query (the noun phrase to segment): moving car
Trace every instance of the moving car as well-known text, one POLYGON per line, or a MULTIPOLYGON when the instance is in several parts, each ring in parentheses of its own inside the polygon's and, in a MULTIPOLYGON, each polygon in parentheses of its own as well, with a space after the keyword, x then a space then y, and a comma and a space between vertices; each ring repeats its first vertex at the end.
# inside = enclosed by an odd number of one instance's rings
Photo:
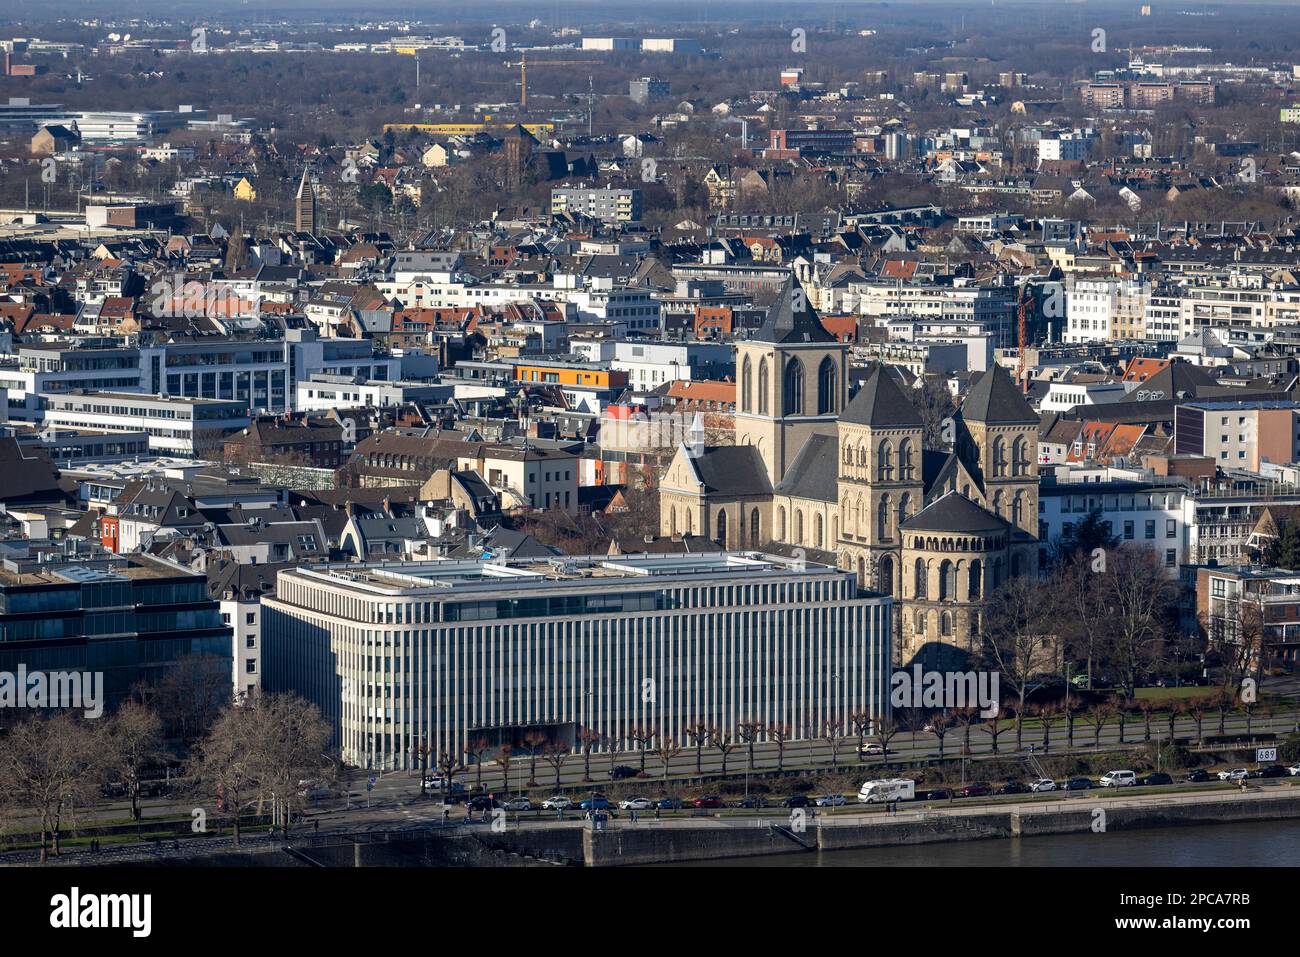
POLYGON ((881 744, 872 742, 861 744, 857 750, 859 755, 867 756, 868 755, 882 755, 886 752, 881 744))
POLYGON ((477 811, 481 811, 495 808, 500 806, 500 801, 489 795, 479 795, 470 799, 467 805, 469 810, 477 811))
POLYGON ((1034 793, 1057 791, 1058 787, 1054 780, 1044 778, 1033 781, 1029 786, 1029 790, 1034 793))
POLYGON ((1030 793, 1030 786, 1017 781, 1008 781, 998 788, 996 793, 1002 795, 1030 793))
POLYGON ((1211 775, 1204 769, 1195 769, 1184 778, 1184 781, 1188 783, 1203 783, 1211 780, 1211 775))
POLYGON ((541 805, 544 810, 566 810, 571 809, 574 805, 573 801, 568 797, 561 795, 557 795, 544 800, 541 805))
POLYGON ((1099 783, 1101 787, 1115 787, 1134 786, 1137 781, 1137 777, 1134 771, 1130 770, 1114 770, 1104 773, 1100 779, 1099 783))
POLYGON ((964 787, 958 792, 961 797, 969 797, 986 796, 992 794, 993 790, 990 784, 986 782, 974 782, 964 787))
POLYGON ((953 796, 951 790, 940 788, 918 793, 918 800, 950 800, 953 796))
POLYGON ((1291 766, 1287 769, 1290 776, 1300 776, 1300 763, 1291 766))
POLYGON ((1281 765, 1274 764, 1266 766, 1257 770, 1254 775, 1256 778, 1271 778, 1286 777, 1289 773, 1287 768, 1281 765))
POLYGON ((503 808, 508 811, 529 811, 533 809, 533 805, 530 799, 523 797, 506 800, 503 805, 503 808))
POLYGON ((806 795, 793 795, 782 801, 782 806, 789 808, 805 808, 811 806, 814 802, 806 795))
POLYGON ((1061 790, 1067 791, 1091 789, 1095 786, 1090 779, 1083 777, 1077 777, 1066 780, 1061 786, 1061 790))
POLYGON ((1142 786, 1157 786, 1170 785, 1174 783, 1172 778, 1169 774, 1162 772, 1154 772, 1139 779, 1136 783, 1142 786))
POLYGON ((653 802, 646 798, 642 797, 634 797, 636 798, 625 799, 619 803, 619 808, 623 810, 630 810, 641 811, 653 809, 653 802))
POLYGON ((711 809, 722 808, 724 805, 722 799, 715 795, 697 797, 691 804, 692 807, 699 809, 711 809))
POLYGON ((681 799, 673 796, 666 796, 659 799, 655 802, 655 807, 661 810, 674 810, 683 808, 683 803, 681 799))
POLYGON ((581 801, 579 805, 579 810, 608 810, 612 807, 609 800, 605 795, 596 794, 581 801))
POLYGON ((635 777, 640 773, 638 769, 634 767, 625 765, 618 765, 613 768, 611 772, 611 777, 616 780, 620 780, 635 777))
POLYGON ((816 799, 816 806, 821 807, 839 807, 847 805, 847 798, 841 794, 835 794, 833 795, 826 795, 816 799))
POLYGON ((1249 777, 1249 771, 1244 768, 1237 768, 1235 769, 1220 771, 1217 776, 1220 781, 1239 782, 1249 777))
POLYGON ((742 798, 733 803, 733 807, 745 809, 761 809, 767 806, 766 800, 760 796, 756 795, 750 795, 750 796, 742 798))

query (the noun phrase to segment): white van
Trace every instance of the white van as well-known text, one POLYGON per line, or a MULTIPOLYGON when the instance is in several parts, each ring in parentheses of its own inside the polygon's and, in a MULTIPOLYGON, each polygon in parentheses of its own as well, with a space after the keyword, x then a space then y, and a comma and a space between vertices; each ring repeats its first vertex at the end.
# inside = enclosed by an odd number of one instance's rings
POLYGON ((915 781, 906 779, 867 780, 862 786, 858 795, 858 802, 863 803, 883 803, 891 801, 910 800, 915 799, 915 781))
POLYGON ((1132 786, 1136 784, 1136 775, 1134 771, 1130 770, 1113 770, 1106 773, 1100 778, 1099 782, 1102 787, 1113 787, 1132 786))

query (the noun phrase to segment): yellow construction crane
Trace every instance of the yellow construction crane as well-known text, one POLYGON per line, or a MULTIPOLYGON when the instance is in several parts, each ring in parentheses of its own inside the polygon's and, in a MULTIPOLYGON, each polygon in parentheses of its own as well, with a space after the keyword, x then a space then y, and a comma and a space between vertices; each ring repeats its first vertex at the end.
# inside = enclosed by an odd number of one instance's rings
MULTIPOLYGON (((527 94, 526 77, 527 64, 526 59, 526 53, 521 52, 521 59, 518 64, 520 71, 520 82, 521 88, 520 105, 521 109, 526 108, 526 98, 527 94)), ((533 67, 563 65, 590 65, 597 61, 591 60, 543 60, 534 62, 533 67)), ((516 64, 507 62, 507 67, 512 67, 516 64)))

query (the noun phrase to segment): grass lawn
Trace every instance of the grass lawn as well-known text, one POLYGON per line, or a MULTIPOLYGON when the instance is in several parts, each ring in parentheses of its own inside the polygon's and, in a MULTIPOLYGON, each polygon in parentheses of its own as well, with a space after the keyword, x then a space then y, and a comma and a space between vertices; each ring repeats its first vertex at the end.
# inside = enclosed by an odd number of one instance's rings
POLYGON ((1135 699, 1146 699, 1158 702, 1181 699, 1187 700, 1199 697, 1204 697, 1213 693, 1218 689, 1210 687, 1186 686, 1182 687, 1151 687, 1135 689, 1135 699))

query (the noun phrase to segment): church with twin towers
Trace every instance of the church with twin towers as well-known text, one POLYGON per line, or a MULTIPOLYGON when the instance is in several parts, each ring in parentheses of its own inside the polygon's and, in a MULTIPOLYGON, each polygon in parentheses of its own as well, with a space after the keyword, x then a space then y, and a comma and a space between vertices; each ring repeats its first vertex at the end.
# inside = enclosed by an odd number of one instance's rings
POLYGON ((959 666, 980 647, 984 613, 995 590, 1011 576, 1038 574, 1038 418, 1005 371, 996 367, 978 377, 945 433, 946 448, 925 448, 923 418, 893 374, 877 363, 849 398, 849 347, 826 330, 793 277, 785 284, 756 333, 736 343, 737 392, 734 445, 680 446, 660 482, 660 534, 703 536, 732 549, 763 550, 855 571, 861 588, 893 596, 895 665, 959 666))

